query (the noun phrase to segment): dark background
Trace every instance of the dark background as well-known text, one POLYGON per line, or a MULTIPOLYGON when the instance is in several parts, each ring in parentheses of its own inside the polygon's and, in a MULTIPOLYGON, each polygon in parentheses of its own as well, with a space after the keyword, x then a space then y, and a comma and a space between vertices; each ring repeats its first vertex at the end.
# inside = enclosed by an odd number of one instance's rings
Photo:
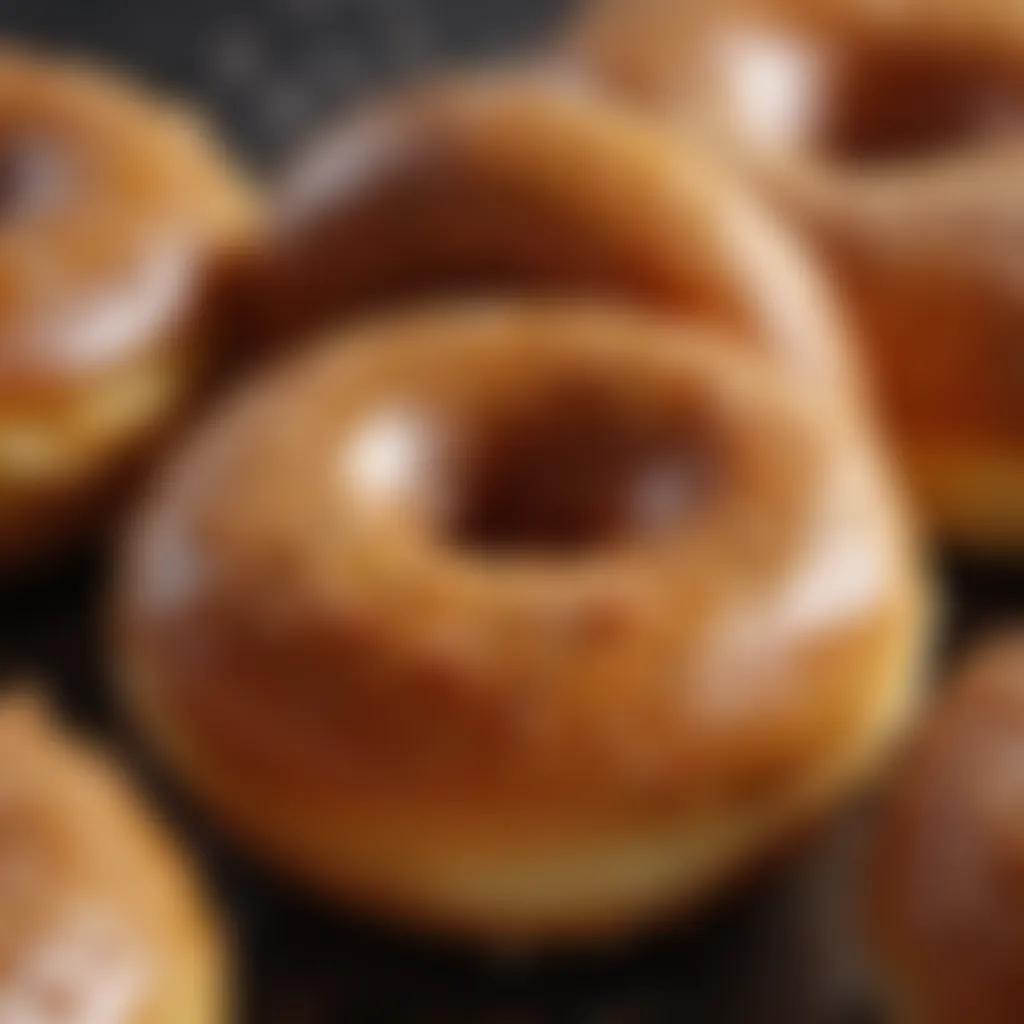
POLYGON ((272 164, 326 115, 374 90, 437 66, 485 60, 533 46, 577 0, 0 0, 0 30, 7 35, 102 57, 203 104, 241 150, 264 166, 272 164))
MULTIPOLYGON (((855 906, 857 867, 866 809, 857 809, 811 842, 806 851, 702 924, 653 938, 636 947, 553 962, 483 959, 383 933, 369 925, 324 911, 265 875, 218 839, 154 778, 109 706, 100 641, 105 558, 91 554, 40 579, 0 588, 0 672, 28 671, 48 678, 68 713, 115 744, 134 762, 198 847, 238 939, 244 1024, 647 1024, 685 1021, 703 1024, 826 1024, 878 1019, 856 937, 855 906)), ((0 0, 0 30, 7 36, 109 60, 201 104, 251 163, 268 173, 318 125, 377 89, 428 72, 431 67, 487 60, 533 46, 568 8, 567 0, 45 0, 0 0)), ((1024 605, 1024 578, 993 568, 949 564, 942 569, 951 594, 946 613, 954 645, 1024 605)))

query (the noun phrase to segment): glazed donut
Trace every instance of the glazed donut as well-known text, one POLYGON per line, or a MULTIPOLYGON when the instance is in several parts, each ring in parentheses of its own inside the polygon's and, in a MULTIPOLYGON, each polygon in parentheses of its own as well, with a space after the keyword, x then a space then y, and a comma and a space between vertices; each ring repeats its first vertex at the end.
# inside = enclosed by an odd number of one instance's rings
POLYGON ((672 7, 652 2, 606 4, 585 21, 568 62, 591 72, 635 103, 660 112, 678 124, 706 131, 746 167, 818 243, 845 289, 882 407, 926 519, 950 542, 982 550, 1024 550, 1024 294, 1017 253, 1024 244, 1024 200, 1018 184, 1024 169, 1024 17, 1019 4, 962 0, 897 0, 885 3, 809 0, 729 0, 672 7), (628 41, 615 44, 616 26, 629 26, 628 41))
POLYGON ((83 533, 122 476, 195 391, 215 327, 209 305, 215 277, 249 231, 254 210, 250 192, 198 125, 179 111, 97 71, 0 50, 0 482, 0 566, 19 564, 83 533))
POLYGON ((56 724, 35 697, 8 694, 0 700, 0 754, 4 767, 0 788, 0 1020, 14 1024, 49 1021, 85 1024, 220 1024, 228 1019, 225 948, 190 873, 170 840, 142 808, 127 783, 109 761, 56 724))
POLYGON ((922 594, 914 558, 885 478, 856 425, 770 361, 754 359, 717 335, 666 316, 617 306, 483 303, 419 311, 367 324, 267 376, 184 451, 148 500, 124 562, 116 604, 117 670, 132 714, 214 814, 260 854, 328 894, 402 923, 479 942, 534 946, 603 940, 704 903, 847 793, 882 756, 913 701, 913 666, 921 650, 922 594))
POLYGON ((1020 632, 1003 635, 974 654, 910 748, 885 807, 872 857, 870 915, 871 932, 890 994, 907 1019, 932 1024, 960 1024, 965 1021, 1005 1024, 1018 1020, 1024 997, 1024 842, 1021 813, 1024 796, 1024 636, 1020 632))
POLYGON ((347 314, 430 295, 507 292, 596 293, 707 319, 778 354, 799 374, 844 390, 857 375, 849 364, 845 330, 824 285, 774 220, 747 197, 735 181, 695 148, 679 146, 641 118, 539 76, 494 74, 428 86, 375 106, 316 143, 284 177, 274 201, 269 241, 255 277, 253 306, 273 334, 291 344, 300 332, 331 327, 347 314))

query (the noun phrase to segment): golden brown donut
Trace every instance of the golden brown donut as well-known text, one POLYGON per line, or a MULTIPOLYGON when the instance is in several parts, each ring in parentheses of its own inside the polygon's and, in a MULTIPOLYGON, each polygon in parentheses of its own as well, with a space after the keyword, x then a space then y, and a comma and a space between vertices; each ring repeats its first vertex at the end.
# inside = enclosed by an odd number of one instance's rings
POLYGON ((14 1024, 222 1024, 228 1019, 225 949, 195 883, 176 849, 139 802, 120 772, 104 757, 57 725, 34 698, 9 694, 0 700, 0 905, 0 1020, 14 1024))
POLYGON ((1024 247, 1024 196, 1018 186, 1024 170, 1024 16, 1020 4, 967 0, 839 0, 729 0, 675 4, 641 0, 601 5, 585 20, 570 47, 570 64, 597 74, 617 92, 691 130, 697 125, 722 143, 813 236, 838 274, 856 317, 880 399, 923 509, 940 534, 960 544, 983 549, 1024 550, 1024 286, 1017 253, 1024 247))
POLYGON ((174 464, 148 501, 125 561, 117 603, 118 664, 125 698, 146 731, 215 815, 265 857, 333 896, 406 924, 490 943, 550 944, 611 937, 706 902, 848 792, 880 760, 914 699, 913 670, 921 649, 922 589, 889 484, 852 418, 825 404, 803 383, 705 329, 614 305, 485 304, 423 311, 363 326, 270 375, 213 423, 174 464))
POLYGON ((1024 635, 1018 631, 989 642, 970 658, 911 747, 885 808, 873 857, 870 917, 880 961, 893 995, 908 1020, 925 1024, 1012 1024, 1020 1019, 1024 996, 1024 635))
POLYGON ((467 78, 414 89, 341 124, 302 156, 283 180, 273 206, 271 238, 254 278, 253 305, 273 334, 291 344, 301 331, 332 326, 343 316, 384 304, 400 304, 423 296, 537 292, 611 295, 713 322, 777 354, 799 373, 838 390, 848 389, 855 372, 847 364, 845 328, 824 285, 780 226, 742 191, 735 179, 696 148, 678 145, 641 118, 545 78, 505 73, 467 78))
POLYGON ((209 304, 211 290, 225 260, 247 234, 254 209, 248 190, 202 127, 182 112, 100 72, 3 50, 0 58, 0 567, 21 563, 83 532, 118 479, 195 392, 217 326, 209 304))

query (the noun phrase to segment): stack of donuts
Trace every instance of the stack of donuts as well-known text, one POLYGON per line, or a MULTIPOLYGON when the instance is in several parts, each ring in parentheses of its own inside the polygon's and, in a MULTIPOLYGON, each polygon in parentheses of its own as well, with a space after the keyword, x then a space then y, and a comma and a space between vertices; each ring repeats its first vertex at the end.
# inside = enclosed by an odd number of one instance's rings
MULTIPOLYGON (((548 51, 515 67, 423 82, 343 117, 262 189, 192 114, 92 67, 7 50, 0 57, 0 566, 11 587, 87 542, 112 553, 104 603, 108 676, 130 723, 177 786, 235 847, 331 903, 424 935, 533 953, 625 941, 656 926, 704 920, 719 901, 870 790, 883 795, 862 901, 883 995, 896 1012, 927 1024, 1009 1024, 1024 1015, 1024 651, 1013 635, 974 657, 935 711, 929 693, 939 607, 929 553, 954 546, 971 557, 1011 561, 1024 553, 1024 138, 1024 18, 1011 5, 962 1, 597 0, 548 51)), ((0 1023, 43 1020, 56 999, 73 1023, 220 1024, 231 1017, 230 952, 186 856, 93 741, 74 739, 23 688, 0 700, 0 776, 0 1023)))

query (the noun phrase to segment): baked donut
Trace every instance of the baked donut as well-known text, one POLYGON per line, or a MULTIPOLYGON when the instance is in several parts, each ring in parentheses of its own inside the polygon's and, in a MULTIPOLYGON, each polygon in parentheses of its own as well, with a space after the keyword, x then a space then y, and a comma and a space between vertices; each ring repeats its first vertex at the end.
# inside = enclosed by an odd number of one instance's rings
POLYGON ((117 669, 131 713, 214 814, 258 853, 330 895, 400 922, 484 943, 542 946, 605 939, 704 903, 847 793, 882 756, 914 700, 913 667, 922 647, 922 588, 890 488, 855 422, 770 361, 753 358, 710 330, 623 306, 521 303, 432 308, 364 325, 280 368, 246 393, 184 451, 148 500, 124 561, 116 603, 117 669))
POLYGON ((106 1024, 220 1024, 228 1019, 225 949, 191 875, 176 850, 111 763, 77 738, 67 735, 34 697, 8 694, 0 700, 0 757, 4 766, 0 789, 0 1020, 14 1024, 49 1021, 106 1024))
POLYGON ((249 231, 254 213, 249 190, 201 128, 181 112, 99 72, 4 50, 0 60, 0 567, 20 565, 83 533, 121 477, 196 390, 217 327, 211 299, 214 282, 249 231))
POLYGON ((429 296, 506 293, 598 294, 707 319, 778 354, 797 372, 821 386, 849 389, 856 372, 849 366, 845 330, 826 286, 777 223, 744 193, 736 180, 695 148, 679 145, 637 115, 596 101, 584 92, 534 75, 503 73, 445 82, 399 95, 342 124, 310 148, 284 176, 272 205, 270 237, 254 277, 252 307, 273 336, 291 345, 299 334, 333 326, 346 315, 429 296))
POLYGON ((871 862, 870 927, 890 995, 908 1019, 933 1024, 1009 1024, 1019 1019, 1024 999, 1024 835, 1021 811, 1024 796, 1024 633, 1003 634, 970 657, 952 687, 910 748, 885 806, 871 862))
POLYGON ((898 0, 882 3, 812 0, 729 0, 679 5, 640 1, 599 6, 569 48, 570 63, 634 102, 690 129, 704 130, 725 147, 815 239, 845 289, 882 407, 923 511, 940 535, 961 546, 998 551, 1024 550, 1024 293, 1017 254, 1024 245, 1024 198, 1018 185, 1024 169, 1024 17, 1019 4, 965 0, 898 0))

